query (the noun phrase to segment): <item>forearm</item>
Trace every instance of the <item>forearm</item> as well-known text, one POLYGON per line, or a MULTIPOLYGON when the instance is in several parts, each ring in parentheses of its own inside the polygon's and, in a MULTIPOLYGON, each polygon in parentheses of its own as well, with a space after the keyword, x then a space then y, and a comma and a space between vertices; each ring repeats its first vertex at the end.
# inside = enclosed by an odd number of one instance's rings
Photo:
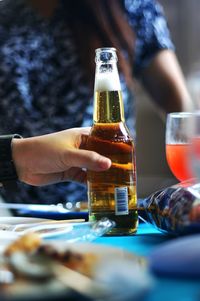
POLYGON ((142 79, 144 86, 151 96, 152 98, 162 110, 166 112, 183 111, 191 111, 193 107, 193 103, 189 94, 186 86, 184 77, 176 57, 172 50, 162 50, 156 55, 148 67, 141 72, 142 79))

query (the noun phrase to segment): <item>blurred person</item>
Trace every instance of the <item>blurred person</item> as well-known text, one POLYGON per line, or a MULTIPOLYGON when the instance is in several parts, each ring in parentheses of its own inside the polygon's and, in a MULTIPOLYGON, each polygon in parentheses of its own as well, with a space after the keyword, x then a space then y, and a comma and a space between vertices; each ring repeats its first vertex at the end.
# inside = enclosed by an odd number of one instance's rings
POLYGON ((197 65, 196 68, 190 72, 186 79, 186 83, 190 94, 192 98, 194 105, 194 110, 200 110, 200 75, 200 68, 197 63, 197 65))
MULTIPOLYGON (((39 135, 74 127, 87 126, 92 124, 93 104, 94 50, 99 47, 115 47, 118 51, 119 65, 126 120, 133 137, 135 137, 134 80, 139 79, 150 94, 153 101, 165 112, 190 110, 191 101, 184 80, 183 75, 174 52, 174 48, 161 6, 155 0, 76 0, 72 1, 56 0, 5 0, 0 3, 0 77, 1 86, 0 95, 1 99, 0 108, 0 134, 5 132, 9 133, 18 132, 25 137, 39 135)), ((20 184, 19 192, 13 196, 12 202, 59 203, 87 200, 86 189, 73 183, 62 183, 41 188, 37 188, 20 184)), ((8 197, 4 192, 3 197, 8 201, 8 197)))

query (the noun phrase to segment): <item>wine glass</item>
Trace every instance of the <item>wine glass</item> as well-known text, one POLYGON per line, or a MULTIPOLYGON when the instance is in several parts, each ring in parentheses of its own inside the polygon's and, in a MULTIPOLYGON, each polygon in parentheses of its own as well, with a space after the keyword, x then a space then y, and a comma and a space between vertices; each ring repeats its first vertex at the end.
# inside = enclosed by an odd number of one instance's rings
POLYGON ((167 115, 166 128, 166 154, 167 162, 172 172, 177 179, 182 182, 187 180, 193 178, 193 173, 189 156, 190 156, 191 140, 190 131, 191 125, 192 113, 186 112, 178 112, 176 113, 170 113, 167 115))
POLYGON ((197 179, 198 182, 200 182, 200 111, 195 111, 192 116, 191 124, 190 128, 191 142, 190 156, 191 168, 193 173, 197 179))

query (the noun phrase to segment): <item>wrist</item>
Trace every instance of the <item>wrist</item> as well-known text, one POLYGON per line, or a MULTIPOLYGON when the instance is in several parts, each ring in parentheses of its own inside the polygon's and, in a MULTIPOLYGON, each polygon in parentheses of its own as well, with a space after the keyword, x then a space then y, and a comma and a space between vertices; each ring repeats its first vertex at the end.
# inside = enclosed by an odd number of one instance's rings
POLYGON ((17 134, 14 134, 10 135, 1 135, 0 138, 0 181, 3 185, 5 187, 9 184, 17 181, 18 178, 16 170, 14 161, 13 160, 13 149, 12 151, 13 144, 13 140, 16 138, 23 138, 19 135, 17 134))
POLYGON ((20 178, 20 173, 21 159, 23 155, 22 153, 23 147, 23 145, 24 139, 13 138, 11 144, 12 160, 16 171, 17 177, 19 180, 20 178))

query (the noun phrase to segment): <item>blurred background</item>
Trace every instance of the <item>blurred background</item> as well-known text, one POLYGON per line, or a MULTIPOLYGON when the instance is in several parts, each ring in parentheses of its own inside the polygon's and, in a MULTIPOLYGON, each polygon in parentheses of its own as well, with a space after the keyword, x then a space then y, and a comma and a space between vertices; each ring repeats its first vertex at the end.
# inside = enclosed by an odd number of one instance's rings
MULTIPOLYGON (((137 88, 137 142, 137 156, 138 178, 138 196, 141 197, 145 196, 160 188, 170 185, 177 182, 168 168, 165 156, 165 119, 148 99, 148 97, 139 85, 137 88), (144 124, 151 124, 147 128, 144 124)), ((200 79, 200 37, 199 39, 200 21, 199 15, 200 7, 200 0, 181 0, 177 1, 171 0, 158 0, 163 6, 171 33, 172 39, 176 48, 176 53, 187 81, 188 88, 198 108, 200 101, 200 97, 198 101, 198 95, 200 95, 199 87, 200 79)))

